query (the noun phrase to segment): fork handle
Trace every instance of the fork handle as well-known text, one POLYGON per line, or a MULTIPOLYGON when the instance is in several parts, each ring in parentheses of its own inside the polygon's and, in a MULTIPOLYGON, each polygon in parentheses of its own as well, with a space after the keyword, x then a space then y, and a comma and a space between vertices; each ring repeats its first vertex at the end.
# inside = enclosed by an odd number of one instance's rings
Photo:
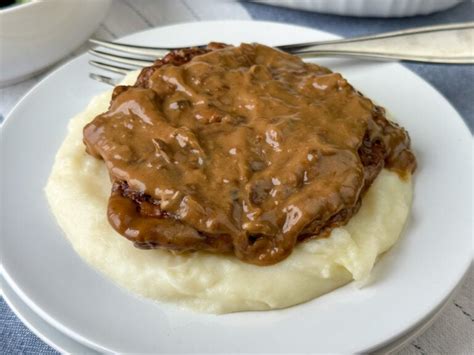
POLYGON ((345 56, 408 61, 453 64, 474 64, 474 22, 424 27, 381 34, 340 40, 308 43, 284 46, 279 46, 280 49, 305 58, 319 56, 345 56))

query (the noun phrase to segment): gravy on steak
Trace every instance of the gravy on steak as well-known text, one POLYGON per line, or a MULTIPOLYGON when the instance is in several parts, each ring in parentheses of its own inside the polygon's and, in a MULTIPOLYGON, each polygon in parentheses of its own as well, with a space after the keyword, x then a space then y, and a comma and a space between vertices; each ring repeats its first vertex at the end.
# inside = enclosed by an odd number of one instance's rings
POLYGON ((384 166, 404 176, 415 170, 415 160, 406 131, 386 119, 383 109, 357 91, 339 74, 314 64, 305 63, 299 58, 260 44, 243 44, 239 47, 211 44, 207 48, 176 50, 142 71, 135 86, 116 86, 108 111, 98 116, 84 128, 84 139, 88 153, 105 161, 113 184, 108 210, 108 219, 115 230, 142 248, 165 248, 178 251, 202 250, 219 253, 234 253, 240 260, 257 265, 271 265, 286 258, 298 242, 311 238, 327 236, 332 229, 346 223, 359 208, 362 196, 384 166))

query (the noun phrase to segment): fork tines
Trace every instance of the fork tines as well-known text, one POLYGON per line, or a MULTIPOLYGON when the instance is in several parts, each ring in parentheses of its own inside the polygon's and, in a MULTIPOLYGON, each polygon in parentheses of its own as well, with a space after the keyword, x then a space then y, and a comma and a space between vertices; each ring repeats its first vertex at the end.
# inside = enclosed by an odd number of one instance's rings
MULTIPOLYGON (((155 48, 125 44, 116 43, 108 41, 94 39, 90 39, 89 41, 106 49, 106 50, 91 49, 87 52, 95 57, 99 58, 101 60, 90 60, 89 64, 100 69, 118 74, 124 75, 131 71, 151 65, 156 59, 160 58, 170 51, 177 48, 155 48), (125 56, 123 53, 130 54, 125 56)), ((92 74, 91 77, 98 81, 110 84, 116 81, 113 79, 102 75, 92 74)))

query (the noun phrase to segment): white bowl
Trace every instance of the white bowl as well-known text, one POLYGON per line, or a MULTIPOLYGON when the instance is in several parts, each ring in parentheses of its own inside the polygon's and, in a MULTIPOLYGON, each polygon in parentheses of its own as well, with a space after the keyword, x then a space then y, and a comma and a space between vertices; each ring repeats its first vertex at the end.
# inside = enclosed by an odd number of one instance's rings
POLYGON ((84 42, 95 30, 107 13, 111 0, 83 0, 79 1, 59 0, 40 0, 10 7, 0 10, 0 86, 10 85, 42 70, 67 55, 84 42))
POLYGON ((420 15, 424 15, 439 11, 444 10, 462 2, 464 0, 253 0, 256 2, 278 6, 318 12, 331 14, 352 16, 365 17, 400 17, 420 15))

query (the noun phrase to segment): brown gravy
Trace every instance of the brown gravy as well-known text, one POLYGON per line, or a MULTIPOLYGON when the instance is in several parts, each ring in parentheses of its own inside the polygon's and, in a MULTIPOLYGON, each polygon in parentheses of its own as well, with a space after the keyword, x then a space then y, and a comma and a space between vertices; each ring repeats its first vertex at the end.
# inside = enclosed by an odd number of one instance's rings
POLYGON ((108 210, 109 221, 116 230, 142 248, 164 248, 180 251, 204 250, 212 252, 232 252, 243 261, 259 265, 269 265, 279 262, 289 255, 297 242, 310 238, 326 236, 335 227, 346 223, 359 208, 362 196, 384 166, 403 175, 412 173, 416 165, 406 131, 386 119, 383 110, 357 91, 339 74, 314 64, 305 63, 299 58, 259 44, 243 44, 237 48, 212 44, 206 49, 191 49, 172 53, 149 68, 145 68, 134 86, 120 86, 116 88, 108 111, 98 116, 84 128, 84 141, 90 154, 105 161, 113 184, 108 210))

